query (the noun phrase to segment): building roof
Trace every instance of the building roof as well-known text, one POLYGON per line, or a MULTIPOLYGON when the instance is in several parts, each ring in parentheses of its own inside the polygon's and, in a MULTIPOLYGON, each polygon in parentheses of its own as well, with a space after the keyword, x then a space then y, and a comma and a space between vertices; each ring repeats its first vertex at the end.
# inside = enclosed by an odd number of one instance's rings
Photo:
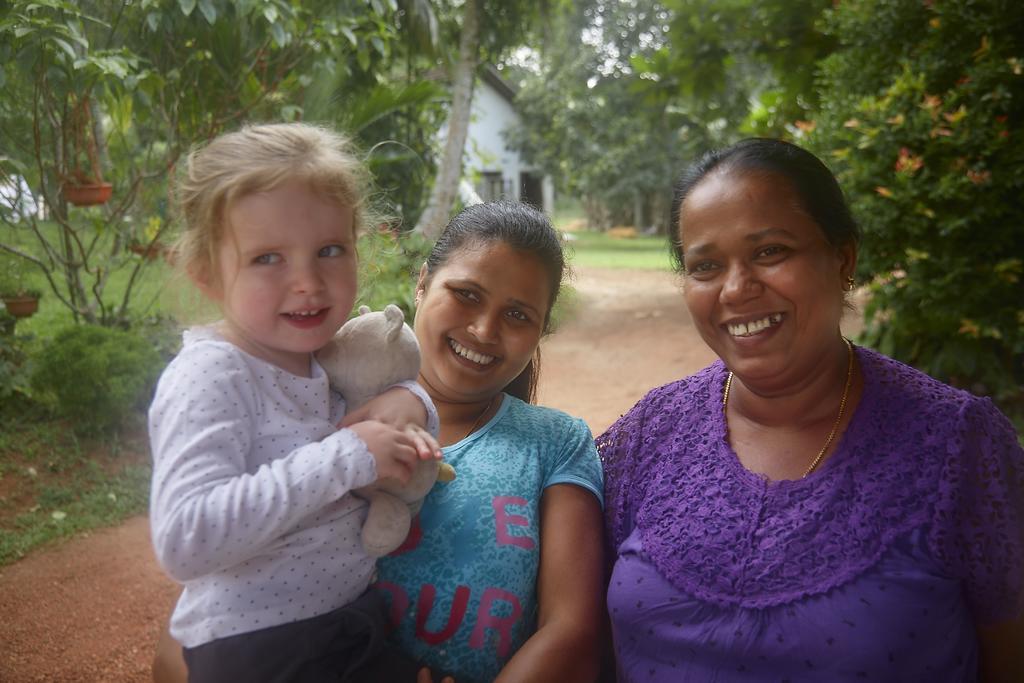
POLYGON ((503 78, 500 71, 492 64, 487 64, 482 70, 481 75, 481 79, 492 87, 505 99, 510 103, 514 102, 515 96, 517 91, 515 87, 503 78))

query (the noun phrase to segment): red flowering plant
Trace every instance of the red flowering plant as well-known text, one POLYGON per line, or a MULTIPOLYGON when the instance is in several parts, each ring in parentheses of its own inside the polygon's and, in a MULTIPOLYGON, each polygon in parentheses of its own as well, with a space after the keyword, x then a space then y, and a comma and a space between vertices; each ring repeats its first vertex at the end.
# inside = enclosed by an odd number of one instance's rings
POLYGON ((836 170, 864 232, 859 270, 871 289, 862 341, 944 380, 994 398, 1020 425, 1024 425, 1024 172, 1024 14, 1024 4, 1008 0, 977 4, 940 0, 920 4, 903 0, 867 0, 838 3, 825 17, 826 30, 840 39, 840 47, 822 63, 819 80, 821 107, 814 131, 806 139, 836 170))

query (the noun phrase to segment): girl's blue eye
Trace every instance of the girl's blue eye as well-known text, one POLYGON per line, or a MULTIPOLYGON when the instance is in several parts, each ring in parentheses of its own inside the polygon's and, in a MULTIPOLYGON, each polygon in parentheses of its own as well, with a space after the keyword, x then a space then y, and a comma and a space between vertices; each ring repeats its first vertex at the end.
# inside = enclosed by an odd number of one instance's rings
POLYGON ((268 265, 276 263, 281 260, 281 256, 276 253, 269 253, 267 254, 262 254, 258 256, 254 259, 254 263, 264 265, 268 265))
POLYGON ((345 252, 345 248, 340 245, 328 245, 319 250, 318 256, 323 257, 337 257, 343 255, 345 252))

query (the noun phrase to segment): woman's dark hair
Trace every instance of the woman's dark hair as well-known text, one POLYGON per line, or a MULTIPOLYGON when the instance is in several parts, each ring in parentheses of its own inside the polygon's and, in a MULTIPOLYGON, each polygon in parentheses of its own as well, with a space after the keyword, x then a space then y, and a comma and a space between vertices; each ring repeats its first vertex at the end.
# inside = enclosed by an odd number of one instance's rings
MULTIPOLYGON (((550 314, 557 299, 566 267, 560 236, 544 213, 527 204, 503 200, 468 206, 453 217, 435 243, 426 261, 427 283, 437 270, 444 266, 454 254, 467 247, 497 243, 502 243, 518 251, 533 255, 541 262, 548 276, 550 295, 543 325, 543 334, 549 332, 550 314)), ((505 392, 531 403, 535 400, 540 368, 540 353, 539 347, 524 370, 504 388, 505 392)))
POLYGON ((815 155, 792 143, 770 138, 750 138, 725 148, 708 152, 684 171, 675 185, 672 206, 672 226, 670 232, 672 260, 678 272, 683 270, 683 259, 680 222, 682 205, 691 192, 711 173, 766 173, 780 176, 790 183, 802 206, 819 227, 830 244, 836 247, 859 244, 861 235, 859 227, 853 218, 840 187, 833 174, 815 155))

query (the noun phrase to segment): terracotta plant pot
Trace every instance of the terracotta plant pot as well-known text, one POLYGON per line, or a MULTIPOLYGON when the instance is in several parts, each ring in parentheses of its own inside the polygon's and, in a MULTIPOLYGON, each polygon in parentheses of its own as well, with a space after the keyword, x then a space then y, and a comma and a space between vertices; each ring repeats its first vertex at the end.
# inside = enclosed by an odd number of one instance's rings
POLYGON ((108 201, 112 194, 112 187, 111 183, 102 182, 98 183, 80 184, 65 183, 62 187, 62 191, 63 195, 68 202, 76 206, 90 206, 102 204, 108 201))
POLYGON ((133 253, 142 256, 147 260, 153 260, 159 255, 164 252, 164 247, 161 243, 156 243, 151 245, 139 244, 133 244, 129 245, 129 250, 133 253))
POLYGON ((17 318, 31 317, 38 309, 38 298, 33 296, 4 296, 3 301, 6 309, 9 314, 17 318))

